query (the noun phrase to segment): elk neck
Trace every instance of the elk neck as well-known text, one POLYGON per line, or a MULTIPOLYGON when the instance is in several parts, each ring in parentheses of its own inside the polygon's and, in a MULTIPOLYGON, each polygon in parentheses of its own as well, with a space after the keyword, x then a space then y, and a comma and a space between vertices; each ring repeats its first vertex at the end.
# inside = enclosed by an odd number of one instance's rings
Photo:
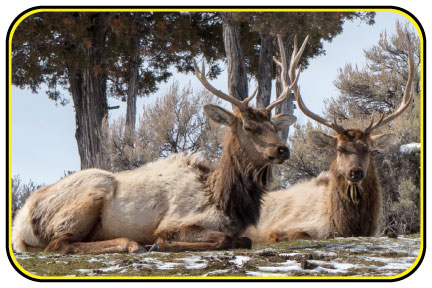
POLYGON ((234 233, 241 234, 248 226, 257 224, 260 214, 260 209, 262 197, 264 195, 266 186, 271 179, 271 166, 267 164, 256 165, 250 160, 250 156, 247 152, 240 144, 238 139, 234 136, 230 135, 227 140, 220 160, 210 174, 207 180, 207 187, 210 200, 215 206, 231 219, 234 233))
POLYGON ((377 174, 377 170, 375 166, 373 156, 370 156, 369 166, 365 177, 359 186, 361 190, 353 192, 358 194, 355 201, 349 197, 349 184, 343 175, 340 174, 336 166, 336 160, 333 161, 330 168, 329 197, 329 213, 336 228, 338 235, 346 237, 353 236, 372 236, 377 228, 382 199, 380 183, 377 174))

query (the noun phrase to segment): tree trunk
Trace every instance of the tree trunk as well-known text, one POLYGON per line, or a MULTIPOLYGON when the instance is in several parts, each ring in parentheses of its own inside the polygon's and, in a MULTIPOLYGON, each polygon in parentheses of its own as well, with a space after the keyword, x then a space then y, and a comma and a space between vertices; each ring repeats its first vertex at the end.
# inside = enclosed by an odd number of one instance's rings
POLYGON ((81 68, 73 66, 69 68, 69 76, 70 90, 74 103, 76 123, 76 131, 75 136, 77 141, 81 164, 81 169, 97 167, 103 168, 102 141, 102 121, 107 115, 108 110, 106 90, 106 76, 102 70, 102 50, 104 46, 107 23, 107 16, 102 13, 97 13, 93 19, 93 24, 88 30, 90 37, 91 45, 86 45, 82 47, 82 54, 89 64, 87 67, 81 68))
MULTIPOLYGON (((276 114, 282 113, 285 114, 293 114, 294 112, 295 106, 293 102, 294 98, 291 92, 287 99, 276 107, 276 114)), ((287 56, 288 66, 289 68, 291 58, 292 50, 288 37, 283 37, 284 46, 286 51, 285 52, 287 56)), ((278 96, 282 93, 282 89, 281 74, 280 67, 277 67, 276 86, 276 95, 278 96)), ((285 131, 281 131, 280 134, 281 138, 287 141, 289 132, 289 127, 285 131)), ((290 84, 290 80, 287 72, 286 78, 287 76, 287 83, 290 84)))
POLYGON ((135 38, 132 38, 132 42, 136 45, 136 49, 134 49, 130 58, 129 74, 128 89, 127 99, 126 118, 126 129, 125 134, 126 144, 133 148, 134 142, 134 137, 136 117, 136 103, 138 91, 138 75, 139 57, 138 52, 139 50, 137 46, 138 44, 135 38))
POLYGON ((262 108, 267 107, 270 103, 272 83, 273 61, 273 38, 269 35, 261 34, 261 45, 259 59, 259 63, 257 79, 259 88, 258 87, 257 102, 257 107, 262 108))
POLYGON ((228 68, 228 87, 229 95, 236 97, 238 99, 242 100, 248 97, 248 86, 244 55, 241 45, 240 38, 240 26, 232 19, 232 13, 221 13, 223 22, 223 36, 228 68))

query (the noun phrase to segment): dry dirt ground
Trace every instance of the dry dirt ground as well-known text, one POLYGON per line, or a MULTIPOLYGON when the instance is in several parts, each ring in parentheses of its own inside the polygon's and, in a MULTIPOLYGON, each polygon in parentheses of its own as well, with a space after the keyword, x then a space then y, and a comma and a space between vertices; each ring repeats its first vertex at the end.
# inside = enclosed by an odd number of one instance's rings
POLYGON ((306 240, 271 244, 257 244, 250 250, 238 250, 195 252, 171 253, 153 252, 138 254, 69 255, 34 253, 15 253, 14 256, 25 271, 33 275, 44 276, 67 277, 72 279, 85 278, 115 277, 136 279, 136 277, 186 277, 190 276, 209 277, 262 277, 353 276, 357 277, 396 276, 410 269, 419 255, 420 243, 420 235, 409 235, 396 238, 381 237, 377 238, 339 238, 328 240, 310 241, 306 240))

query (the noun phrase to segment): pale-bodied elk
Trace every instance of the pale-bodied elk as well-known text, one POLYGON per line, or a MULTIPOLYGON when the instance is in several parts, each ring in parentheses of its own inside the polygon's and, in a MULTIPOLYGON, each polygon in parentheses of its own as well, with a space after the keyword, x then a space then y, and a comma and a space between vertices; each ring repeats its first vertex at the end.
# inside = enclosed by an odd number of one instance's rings
POLYGON ((144 250, 143 246, 156 243, 160 251, 172 251, 226 249, 239 247, 251 248, 251 240, 241 236, 248 226, 256 224, 260 215, 260 204, 271 176, 271 165, 280 164, 289 158, 289 150, 285 142, 278 136, 278 131, 285 129, 297 120, 292 115, 280 114, 271 117, 271 110, 288 96, 292 86, 285 86, 278 99, 265 108, 255 108, 248 106, 256 91, 250 96, 241 101, 214 88, 205 78, 204 62, 200 72, 194 60, 195 75, 207 89, 218 97, 231 103, 234 108, 234 114, 216 105, 205 104, 204 110, 210 119, 229 128, 220 160, 211 168, 200 154, 177 154, 133 170, 113 173, 98 169, 84 170, 64 178, 52 185, 36 191, 27 201, 14 220, 12 235, 13 248, 17 251, 34 251, 43 250, 47 252, 74 253, 138 252, 144 250))
MULTIPOLYGON (((412 85, 414 74, 413 54, 410 47, 408 53, 409 76, 404 91, 400 107, 388 116, 383 115, 376 121, 372 118, 370 125, 365 129, 346 129, 336 122, 325 119, 309 110, 305 105, 301 97, 298 85, 292 88, 300 110, 310 118, 334 130, 338 135, 333 136, 317 131, 308 132, 308 140, 318 147, 332 149, 337 153, 330 166, 330 170, 309 181, 297 184, 287 189, 266 194, 263 200, 261 217, 257 227, 251 227, 245 234, 255 242, 273 242, 297 239, 321 239, 338 236, 342 237, 357 236, 373 236, 379 234, 379 220, 382 209, 382 194, 376 166, 371 151, 385 151, 396 139, 396 134, 371 135, 375 129, 388 123, 403 113, 413 99, 412 85)), ((289 74, 291 79, 295 79, 295 71, 290 69, 289 74)), ((280 60, 279 65, 286 65, 286 59, 280 60)), ((282 43, 279 38, 280 49, 283 50, 282 43)))

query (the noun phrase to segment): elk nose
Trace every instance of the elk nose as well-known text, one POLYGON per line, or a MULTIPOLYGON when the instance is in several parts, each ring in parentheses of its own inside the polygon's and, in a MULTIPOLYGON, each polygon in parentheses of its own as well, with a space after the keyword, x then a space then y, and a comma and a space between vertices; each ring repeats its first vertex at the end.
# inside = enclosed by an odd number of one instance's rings
POLYGON ((349 174, 350 180, 354 180, 358 181, 363 179, 364 175, 362 170, 358 169, 355 169, 351 170, 349 174))
POLYGON ((290 155, 290 153, 288 147, 286 147, 282 146, 278 148, 278 154, 281 159, 289 159, 290 155))

